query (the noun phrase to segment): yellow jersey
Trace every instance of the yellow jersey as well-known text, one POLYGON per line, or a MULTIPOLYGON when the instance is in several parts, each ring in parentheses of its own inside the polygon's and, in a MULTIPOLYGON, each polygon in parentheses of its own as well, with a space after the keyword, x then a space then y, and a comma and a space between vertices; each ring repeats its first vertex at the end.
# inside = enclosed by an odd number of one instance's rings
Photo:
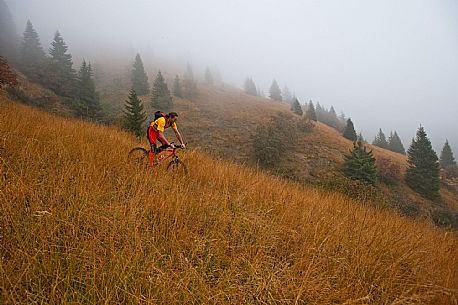
POLYGON ((151 123, 150 126, 156 129, 157 131, 164 132, 165 129, 170 127, 175 128, 177 128, 177 126, 175 122, 171 123, 173 124, 168 124, 165 118, 166 117, 159 117, 159 118, 151 123))

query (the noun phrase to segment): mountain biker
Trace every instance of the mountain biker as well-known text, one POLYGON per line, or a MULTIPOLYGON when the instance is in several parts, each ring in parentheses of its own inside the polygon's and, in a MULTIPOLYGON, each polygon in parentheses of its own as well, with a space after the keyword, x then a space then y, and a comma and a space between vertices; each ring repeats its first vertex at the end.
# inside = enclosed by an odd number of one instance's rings
POLYGON ((148 137, 153 153, 148 156, 149 160, 152 161, 155 155, 164 149, 168 147, 174 147, 166 138, 164 134, 165 129, 172 127, 175 134, 181 145, 180 148, 186 148, 181 135, 177 128, 176 121, 179 115, 175 112, 171 112, 162 116, 161 116, 152 122, 148 128, 147 133, 148 137), (158 139, 162 145, 158 148, 156 144, 158 139))

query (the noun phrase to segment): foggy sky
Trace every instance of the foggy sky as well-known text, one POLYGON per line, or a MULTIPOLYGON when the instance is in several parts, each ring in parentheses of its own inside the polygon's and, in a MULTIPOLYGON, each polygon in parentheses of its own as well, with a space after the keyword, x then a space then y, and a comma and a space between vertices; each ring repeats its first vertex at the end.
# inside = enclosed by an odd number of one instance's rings
POLYGON ((27 19, 31 20, 41 39, 43 47, 47 50, 56 30, 61 32, 74 58, 88 56, 88 49, 111 48, 116 52, 122 46, 134 56, 138 51, 146 63, 151 55, 182 63, 188 61, 193 65, 195 74, 203 74, 205 67, 218 67, 225 81, 241 87, 247 77, 251 77, 267 96, 273 79, 277 80, 282 89, 286 84, 302 103, 312 100, 328 107, 333 105, 337 112, 343 111, 347 117, 351 117, 357 130, 370 142, 381 127, 387 137, 392 130, 397 130, 407 150, 420 124, 424 127, 438 155, 447 137, 456 156, 458 152, 458 2, 453 0, 325 0, 321 1, 279 0, 252 1, 232 0, 166 0, 110 0, 6 0, 16 21, 18 33, 22 33, 27 19))

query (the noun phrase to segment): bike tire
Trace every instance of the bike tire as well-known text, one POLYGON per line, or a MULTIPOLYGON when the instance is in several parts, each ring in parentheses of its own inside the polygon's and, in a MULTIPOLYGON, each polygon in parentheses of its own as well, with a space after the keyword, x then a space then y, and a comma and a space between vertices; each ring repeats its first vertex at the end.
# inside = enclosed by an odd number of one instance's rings
POLYGON ((169 174, 176 176, 187 176, 188 174, 188 169, 185 163, 179 159, 176 159, 169 162, 166 169, 169 174))
POLYGON ((145 164, 146 166, 148 158, 148 150, 147 150, 142 147, 136 147, 131 150, 128 155, 128 159, 129 163, 134 164, 142 165, 145 164))

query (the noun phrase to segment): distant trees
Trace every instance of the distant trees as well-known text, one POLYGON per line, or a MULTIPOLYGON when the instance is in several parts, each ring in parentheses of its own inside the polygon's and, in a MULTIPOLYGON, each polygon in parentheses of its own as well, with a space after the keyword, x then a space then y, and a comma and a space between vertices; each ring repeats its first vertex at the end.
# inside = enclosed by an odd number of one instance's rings
POLYGON ((296 114, 300 116, 304 115, 303 114, 303 111, 301 106, 297 98, 294 98, 291 107, 291 111, 296 114))
POLYGON ((423 127, 420 126, 416 134, 416 138, 412 140, 412 143, 407 151, 408 159, 408 168, 406 172, 405 179, 406 184, 413 190, 426 198, 433 200, 439 198, 439 164, 437 155, 432 148, 432 146, 423 127))
POLYGON ((374 139, 375 140, 371 143, 374 145, 382 148, 387 149, 388 145, 385 134, 383 132, 380 128, 378 133, 374 139))
POLYGON ((272 84, 270 88, 270 96, 269 94, 270 99, 277 101, 282 101, 282 98, 281 91, 276 81, 277 80, 273 80, 272 84))
POLYGON ((15 86, 18 84, 16 76, 11 70, 6 60, 1 56, 0 57, 0 89, 1 89, 8 86, 15 86))
POLYGON ((317 117, 314 105, 313 104, 312 100, 310 100, 308 104, 308 107, 306 113, 306 119, 308 119, 312 121, 317 121, 317 117))
POLYGON ((406 154, 405 149, 403 145, 401 140, 396 131, 393 132, 395 133, 391 132, 388 140, 388 144, 387 148, 391 151, 399 153, 404 155, 406 154))
POLYGON ((282 100, 288 103, 292 103, 294 102, 294 98, 289 89, 286 85, 281 92, 282 96, 282 100))
POLYGON ((144 111, 143 103, 138 97, 134 89, 131 89, 128 98, 125 102, 124 111, 123 128, 128 131, 133 132, 138 138, 146 133, 143 127, 144 122, 146 119, 146 115, 144 111))
POLYGON ((183 98, 182 84, 181 83, 180 79, 178 75, 176 75, 176 76, 173 83, 172 92, 174 96, 181 98, 183 98))
POLYGON ((446 140, 442 149, 440 156, 440 161, 439 159, 440 166, 445 172, 447 178, 453 178, 458 177, 458 167, 456 162, 451 148, 448 142, 448 140, 446 140))
POLYGON ((26 28, 23 34, 23 39, 19 49, 19 61, 18 65, 21 71, 26 75, 33 81, 44 81, 40 77, 44 75, 43 71, 46 61, 46 56, 44 51, 41 45, 38 33, 34 29, 32 23, 28 19, 26 26, 26 28))
POLYGON ((373 185, 377 182, 377 172, 376 161, 372 154, 372 151, 367 151, 366 147, 359 141, 354 143, 353 148, 350 152, 350 154, 344 156, 344 162, 343 171, 346 176, 354 180, 359 180, 367 183, 373 185))
POLYGON ((214 83, 214 79, 212 74, 209 68, 207 66, 205 73, 205 82, 210 85, 213 85, 214 83))
POLYGON ((76 114, 83 117, 88 118, 94 119, 99 117, 101 112, 101 108, 99 100, 99 96, 95 89, 95 86, 93 78, 93 72, 90 62, 88 65, 84 59, 78 73, 78 89, 76 92, 75 97, 78 101, 75 106, 76 114))
POLYGON ((159 71, 156 78, 153 86, 152 93, 151 104, 153 109, 159 110, 167 112, 171 111, 173 107, 171 95, 167 85, 160 71, 159 71))
POLYGON ((58 30, 56 32, 54 38, 51 44, 50 54, 51 56, 49 65, 46 77, 46 81, 45 85, 56 93, 63 96, 70 97, 75 93, 76 82, 77 76, 76 71, 72 68, 73 64, 71 54, 67 53, 68 48, 58 30))
POLYGON ((11 62, 15 58, 18 41, 14 21, 9 9, 5 2, 2 0, 0 0, 0 55, 7 59, 11 62))
POLYGON ((246 93, 250 95, 256 96, 258 95, 258 91, 256 86, 252 78, 248 77, 246 78, 244 85, 244 89, 245 93, 246 93))
POLYGON ((350 140, 355 141, 357 140, 357 136, 356 132, 354 128, 354 125, 350 118, 348 118, 347 121, 347 123, 343 133, 343 137, 350 140))
POLYGON ((135 59, 135 63, 134 61, 133 68, 131 78, 132 84, 132 88, 136 93, 138 95, 145 95, 149 93, 149 90, 148 77, 144 69, 143 63, 139 53, 137 53, 135 59))
POLYGON ((189 63, 187 65, 187 69, 184 76, 183 85, 183 94, 185 98, 192 98, 197 96, 198 95, 198 91, 197 86, 194 80, 193 70, 192 69, 189 63))

